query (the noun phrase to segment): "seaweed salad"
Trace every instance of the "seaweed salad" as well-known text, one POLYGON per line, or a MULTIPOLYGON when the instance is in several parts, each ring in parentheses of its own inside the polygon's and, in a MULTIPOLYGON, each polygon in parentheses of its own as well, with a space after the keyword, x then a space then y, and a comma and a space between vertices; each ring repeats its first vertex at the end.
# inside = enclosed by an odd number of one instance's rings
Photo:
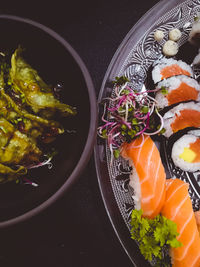
POLYGON ((23 50, 20 46, 10 55, 0 52, 0 183, 19 179, 25 175, 29 169, 40 166, 50 161, 51 157, 45 159, 43 148, 46 144, 53 142, 58 135, 64 133, 64 127, 54 118, 76 115, 76 108, 61 102, 56 96, 52 87, 46 84, 35 69, 32 68, 25 60, 22 55, 23 50))

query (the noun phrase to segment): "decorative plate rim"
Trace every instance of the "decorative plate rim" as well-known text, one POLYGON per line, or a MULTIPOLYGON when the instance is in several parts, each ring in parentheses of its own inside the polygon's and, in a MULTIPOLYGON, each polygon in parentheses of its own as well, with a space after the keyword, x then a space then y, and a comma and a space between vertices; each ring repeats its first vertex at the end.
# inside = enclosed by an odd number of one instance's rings
MULTIPOLYGON (((151 266, 143 257, 140 253, 138 248, 131 239, 129 231, 122 217, 114 195, 110 181, 105 180, 109 175, 108 170, 103 158, 105 151, 105 146, 102 142, 97 140, 94 147, 94 153, 96 172, 100 190, 106 211, 110 220, 112 226, 124 250, 127 254, 134 266, 151 266), (107 182, 105 185, 105 181, 107 182)), ((168 0, 161 0, 142 16, 140 20, 135 24, 127 34, 119 46, 114 55, 109 65, 105 74, 99 94, 98 99, 98 104, 106 95, 107 97, 106 93, 110 94, 109 86, 107 86, 112 79, 117 76, 123 63, 124 63, 128 56, 131 51, 145 35, 149 30, 152 26, 152 22, 155 22, 163 15, 182 4, 196 1, 186 0, 185 1, 179 0, 174 0, 169 2, 168 0)))

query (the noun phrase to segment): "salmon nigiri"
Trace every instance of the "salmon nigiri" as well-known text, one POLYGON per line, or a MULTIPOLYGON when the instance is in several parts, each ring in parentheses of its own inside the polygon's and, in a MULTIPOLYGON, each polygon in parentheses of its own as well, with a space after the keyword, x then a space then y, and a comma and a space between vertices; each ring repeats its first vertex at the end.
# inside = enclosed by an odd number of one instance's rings
POLYGON ((191 200, 188 193, 188 184, 178 179, 169 179, 166 183, 166 200, 163 207, 161 211, 162 215, 173 221, 177 224, 177 231, 180 235, 176 238, 182 243, 182 247, 175 248, 171 248, 171 252, 172 264, 173 267, 200 267, 200 237, 195 217, 192 206, 191 200))
POLYGON ((130 176, 130 185, 134 184, 135 195, 135 199, 137 204, 135 208, 143 210, 143 216, 150 218, 152 218, 159 214, 164 203, 165 199, 165 188, 166 176, 164 168, 162 164, 159 152, 153 140, 149 136, 143 135, 133 141, 129 144, 127 143, 123 144, 121 151, 121 156, 128 160, 133 168, 132 173, 130 176))

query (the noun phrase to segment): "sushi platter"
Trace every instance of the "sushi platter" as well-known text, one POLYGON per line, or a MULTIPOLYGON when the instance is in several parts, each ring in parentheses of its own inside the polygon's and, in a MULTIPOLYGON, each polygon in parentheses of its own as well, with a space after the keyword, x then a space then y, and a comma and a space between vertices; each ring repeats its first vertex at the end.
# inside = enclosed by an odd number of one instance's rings
MULTIPOLYGON (((138 184, 136 176, 139 176, 140 184, 145 172, 144 181, 150 173, 153 180, 159 172, 159 187, 166 180, 166 188, 154 188, 155 198, 160 199, 160 206, 163 201, 161 211, 163 215, 168 214, 170 208, 166 207, 166 203, 170 202, 172 188, 185 187, 184 192, 188 191, 187 201, 191 203, 192 213, 200 210, 200 162, 199 158, 200 144, 200 56, 199 51, 200 43, 196 36, 200 31, 200 16, 200 0, 174 1, 162 0, 147 13, 129 32, 116 52, 109 66, 104 79, 99 96, 99 121, 101 136, 105 137, 105 129, 111 129, 107 138, 98 138, 95 148, 95 160, 98 179, 104 203, 109 217, 115 231, 124 249, 132 261, 134 266, 158 266, 154 259, 148 260, 142 254, 137 241, 131 240, 132 228, 131 221, 133 209, 140 210, 142 203, 140 191, 138 194, 138 184), (118 126, 112 118, 119 118, 119 114, 116 115, 116 109, 128 98, 125 124, 120 133, 114 131, 118 126), (131 100, 133 104, 135 117, 131 117, 132 125, 127 119, 132 111, 129 104, 131 100), (143 125, 138 123, 141 115, 137 109, 142 110, 138 103, 143 103, 143 125), (101 103, 108 99, 108 109, 101 103), (160 195, 162 191, 166 191, 166 200, 160 195), (138 198, 141 203, 137 209, 138 198), (121 149, 114 149, 118 144, 121 149), (152 114, 156 114, 151 121, 152 114), (151 158, 148 158, 150 153, 151 150, 151 158), (116 133, 110 137, 112 132, 116 133)), ((155 213, 144 209, 144 215, 150 218, 160 212, 155 213)), ((195 262, 193 266, 200 266, 200 254, 195 262)), ((171 265, 160 264, 159 266, 180 266, 175 263, 171 265)), ((150 193, 152 186, 148 184, 150 193)), ((198 241, 196 247, 200 246, 200 242, 198 241)))

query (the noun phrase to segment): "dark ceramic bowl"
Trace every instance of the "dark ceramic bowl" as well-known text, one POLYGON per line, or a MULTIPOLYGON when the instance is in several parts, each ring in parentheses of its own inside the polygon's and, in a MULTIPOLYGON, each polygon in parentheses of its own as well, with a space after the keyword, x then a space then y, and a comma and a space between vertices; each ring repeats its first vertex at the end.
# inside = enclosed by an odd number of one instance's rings
POLYGON ((79 178, 81 173, 88 162, 93 150, 96 133, 96 120, 97 116, 96 101, 96 97, 91 78, 84 64, 78 55, 66 40, 50 29, 45 26, 31 20, 8 15, 0 15, 0 29, 1 35, 0 50, 5 49, 14 50, 19 45, 25 48, 24 56, 29 64, 38 70, 41 77, 48 83, 53 85, 59 82, 64 85, 64 89, 61 94, 62 102, 69 104, 77 108, 78 112, 77 117, 66 118, 62 120, 62 124, 69 130, 76 130, 75 133, 66 133, 58 138, 53 145, 58 152, 53 161, 53 168, 49 170, 47 166, 32 170, 29 177, 36 182, 40 186, 36 187, 28 185, 23 185, 12 182, 0 185, 0 227, 4 227, 16 223, 23 221, 40 212, 57 200, 61 196, 68 191, 79 178))

